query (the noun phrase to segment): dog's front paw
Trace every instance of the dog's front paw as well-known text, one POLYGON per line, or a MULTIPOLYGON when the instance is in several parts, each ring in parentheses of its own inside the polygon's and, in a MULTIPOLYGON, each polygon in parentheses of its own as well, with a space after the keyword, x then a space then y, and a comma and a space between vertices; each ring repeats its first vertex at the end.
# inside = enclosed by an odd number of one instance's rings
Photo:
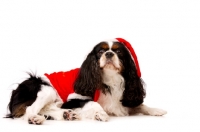
POLYGON ((152 109, 148 111, 149 115, 156 116, 161 116, 167 114, 167 111, 160 109, 156 108, 152 108, 152 109))
POLYGON ((31 124, 40 125, 45 121, 45 117, 43 116, 37 115, 35 115, 28 118, 28 123, 31 124))
POLYGON ((96 112, 95 115, 95 120, 101 121, 105 122, 109 120, 109 117, 106 112, 102 110, 103 111, 96 112))
POLYGON ((70 110, 65 110, 63 113, 63 118, 66 120, 70 120, 71 121, 75 120, 79 120, 80 118, 77 113, 72 110, 68 109, 70 110))

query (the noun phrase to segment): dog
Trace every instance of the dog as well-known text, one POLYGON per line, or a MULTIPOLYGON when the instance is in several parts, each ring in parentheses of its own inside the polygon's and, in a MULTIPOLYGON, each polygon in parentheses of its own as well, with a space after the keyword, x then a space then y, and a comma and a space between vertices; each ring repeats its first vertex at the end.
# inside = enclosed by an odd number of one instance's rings
POLYGON ((19 84, 17 88, 13 91, 8 106, 10 113, 6 116, 9 118, 16 118, 20 117, 28 121, 29 124, 42 124, 46 119, 61 120, 80 120, 89 119, 101 121, 108 121, 110 115, 115 116, 128 116, 137 113, 141 113, 146 115, 159 116, 165 115, 167 112, 161 109, 149 107, 143 104, 144 99, 146 96, 146 92, 144 86, 144 82, 142 79, 138 61, 134 50, 129 42, 122 38, 118 38, 111 40, 103 41, 94 46, 94 47, 83 62, 80 68, 65 72, 55 72, 51 74, 43 74, 46 76, 39 76, 29 73, 29 78, 19 84))

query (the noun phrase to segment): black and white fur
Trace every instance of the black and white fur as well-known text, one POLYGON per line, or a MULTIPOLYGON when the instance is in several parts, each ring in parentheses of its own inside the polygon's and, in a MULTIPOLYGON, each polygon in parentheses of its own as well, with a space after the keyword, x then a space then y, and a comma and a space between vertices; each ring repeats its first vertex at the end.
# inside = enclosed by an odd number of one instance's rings
POLYGON ((141 113, 146 115, 161 116, 167 113, 166 111, 159 109, 155 108, 151 108, 143 104, 143 100, 145 97, 146 93, 144 88, 142 79, 137 75, 137 69, 135 65, 134 61, 127 48, 121 43, 117 41, 105 41, 97 44, 89 54, 81 66, 80 71, 76 80, 74 83, 74 89, 75 93, 69 95, 66 102, 62 102, 59 96, 55 90, 46 80, 32 75, 26 80, 20 84, 16 90, 13 90, 11 98, 9 105, 9 109, 11 113, 8 117, 22 117, 27 120, 31 123, 36 124, 41 124, 45 120, 45 116, 50 117, 55 120, 68 120, 91 119, 102 121, 109 121, 109 115, 120 116, 126 116, 130 115, 134 113, 141 113), (94 95, 96 90, 100 90, 100 94, 99 98, 96 103, 93 101, 94 95), (26 98, 25 94, 29 94, 33 96, 32 98, 26 98), (28 91, 23 91, 23 89, 28 89, 28 91))
POLYGON ((78 116, 73 110, 69 109, 62 109, 60 108, 63 103, 63 102, 55 90, 50 84, 46 78, 37 77, 36 75, 29 73, 29 78, 24 81, 20 83, 16 89, 12 91, 11 97, 8 106, 10 113, 5 117, 10 118, 21 118, 28 121, 29 124, 38 124, 36 125, 42 124, 45 119, 62 120, 78 120, 79 118, 78 116))

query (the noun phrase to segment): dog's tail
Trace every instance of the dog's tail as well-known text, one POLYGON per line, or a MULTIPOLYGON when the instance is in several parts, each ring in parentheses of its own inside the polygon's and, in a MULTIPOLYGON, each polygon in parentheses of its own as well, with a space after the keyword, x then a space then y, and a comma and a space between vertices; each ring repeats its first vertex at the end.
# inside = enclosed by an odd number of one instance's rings
POLYGON ((35 74, 29 73, 27 74, 29 74, 29 78, 28 78, 19 84, 17 88, 14 90, 12 92, 9 104, 8 103, 8 108, 10 112, 10 114, 7 114, 5 118, 15 118, 20 117, 24 115, 26 110, 26 107, 32 105, 32 103, 36 100, 37 96, 37 94, 41 89, 41 85, 46 85, 50 86, 50 84, 42 79, 41 77, 37 77, 35 74))

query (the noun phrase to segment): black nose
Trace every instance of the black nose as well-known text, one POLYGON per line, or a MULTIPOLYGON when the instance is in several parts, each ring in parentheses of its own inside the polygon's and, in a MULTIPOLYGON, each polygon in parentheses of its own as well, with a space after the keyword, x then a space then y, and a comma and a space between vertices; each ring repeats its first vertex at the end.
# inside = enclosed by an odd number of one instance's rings
POLYGON ((112 52, 108 52, 105 54, 106 58, 110 58, 113 57, 114 54, 112 52))

